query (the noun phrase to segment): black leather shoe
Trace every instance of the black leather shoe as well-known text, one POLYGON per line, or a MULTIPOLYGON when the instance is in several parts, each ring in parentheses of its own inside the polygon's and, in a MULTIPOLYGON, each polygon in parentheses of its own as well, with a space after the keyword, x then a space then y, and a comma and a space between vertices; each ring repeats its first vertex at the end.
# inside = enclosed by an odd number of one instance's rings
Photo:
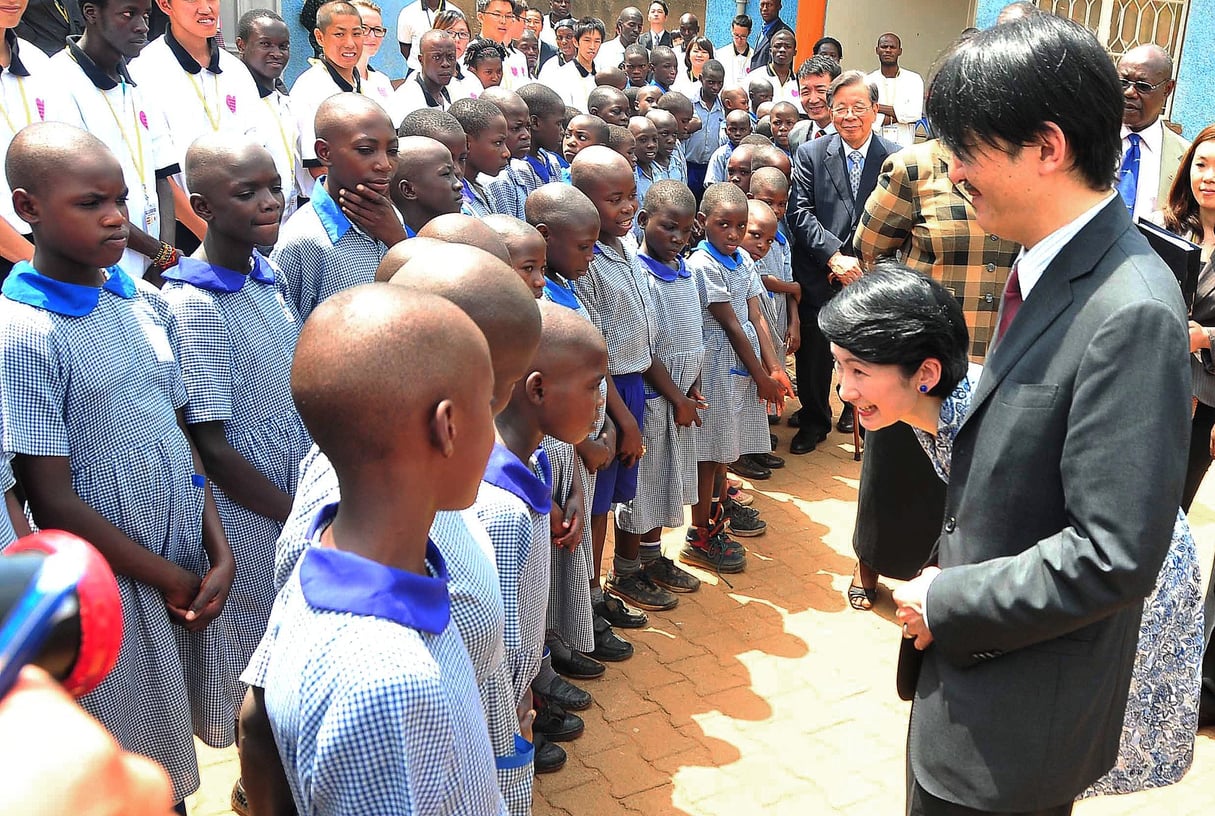
MULTIPOLYGON (((551 681, 547 690, 542 692, 542 696, 555 702, 568 711, 581 711, 589 708, 593 701, 592 694, 570 683, 561 677, 557 677, 551 681)), ((602 669, 602 664, 597 663, 602 669)))
POLYGON ((594 620, 594 631, 595 649, 590 655, 597 660, 607 662, 620 662, 626 660, 632 656, 634 652, 632 644, 620 638, 603 618, 596 616, 594 620))
POLYGON ((648 617, 645 613, 631 608, 618 598, 611 595, 605 594, 603 601, 593 602, 592 607, 593 614, 598 618, 602 618, 612 627, 632 629, 645 627, 648 623, 648 617))
POLYGON ((814 451, 818 443, 824 439, 826 435, 821 435, 817 433, 812 429, 806 428, 800 428, 791 440, 790 447, 790 453, 797 455, 801 455, 814 451))
POLYGON ((565 750, 560 746, 547 740, 542 734, 535 733, 534 751, 533 758, 534 772, 538 774, 551 773, 559 770, 565 765, 567 758, 565 750))
POLYGON ((543 734, 548 740, 556 742, 573 740, 581 736, 585 728, 583 720, 576 715, 568 712, 552 699, 533 692, 536 712, 536 716, 533 726, 533 731, 538 734, 543 734))
MULTIPOLYGON (((606 670, 603 664, 578 651, 571 649, 563 644, 550 644, 551 661, 553 669, 560 674, 575 679, 595 679, 602 676, 606 670)), ((582 710, 575 706, 573 710, 582 710)))
POLYGON ((848 434, 852 434, 855 426, 855 421, 854 410, 851 404, 846 403, 841 413, 841 415, 836 425, 836 429, 841 433, 848 434))
POLYGON ((800 428, 800 412, 794 412, 787 418, 787 426, 793 428, 800 428))
POLYGON ((755 462, 749 456, 743 456, 727 467, 730 471, 751 481, 759 481, 766 480, 771 478, 771 470, 755 462))
POLYGON ((785 460, 770 453, 762 453, 760 454, 755 454, 751 456, 753 462, 769 469, 779 469, 785 467, 785 460))

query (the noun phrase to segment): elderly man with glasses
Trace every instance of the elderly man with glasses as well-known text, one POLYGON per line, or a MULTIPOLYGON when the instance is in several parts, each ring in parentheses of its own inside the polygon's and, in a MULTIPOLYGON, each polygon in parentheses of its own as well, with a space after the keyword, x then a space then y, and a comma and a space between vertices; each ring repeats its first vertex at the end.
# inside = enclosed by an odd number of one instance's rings
POLYGON ((1117 67, 1125 102, 1122 131, 1122 159, 1117 184, 1117 188, 1133 218, 1150 216, 1164 204, 1189 142, 1163 125, 1163 107, 1176 84, 1172 78, 1173 60, 1160 46, 1150 44, 1137 47, 1127 52, 1119 61, 1117 67))

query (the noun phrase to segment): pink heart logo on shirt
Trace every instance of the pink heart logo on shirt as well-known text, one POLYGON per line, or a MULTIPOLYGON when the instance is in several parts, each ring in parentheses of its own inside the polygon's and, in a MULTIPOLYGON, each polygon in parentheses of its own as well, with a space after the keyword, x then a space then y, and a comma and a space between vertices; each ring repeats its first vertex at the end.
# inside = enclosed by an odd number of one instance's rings
POLYGON ((236 113, 237 103, 236 99, 234 95, 229 94, 226 98, 227 108, 234 114, 236 113))
POLYGON ((145 112, 141 110, 139 113, 139 120, 145 130, 149 129, 147 118, 145 112))
POLYGON ((41 98, 36 98, 36 106, 39 116, 40 120, 45 121, 45 101, 41 98))

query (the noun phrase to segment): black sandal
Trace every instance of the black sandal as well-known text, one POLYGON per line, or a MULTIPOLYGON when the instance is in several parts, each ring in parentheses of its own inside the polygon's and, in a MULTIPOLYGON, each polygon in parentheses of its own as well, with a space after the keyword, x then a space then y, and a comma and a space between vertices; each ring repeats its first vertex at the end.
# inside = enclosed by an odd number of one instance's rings
POLYGON ((863 611, 867 611, 871 610, 877 598, 877 592, 876 588, 867 588, 853 584, 848 587, 847 597, 849 604, 854 610, 863 611))

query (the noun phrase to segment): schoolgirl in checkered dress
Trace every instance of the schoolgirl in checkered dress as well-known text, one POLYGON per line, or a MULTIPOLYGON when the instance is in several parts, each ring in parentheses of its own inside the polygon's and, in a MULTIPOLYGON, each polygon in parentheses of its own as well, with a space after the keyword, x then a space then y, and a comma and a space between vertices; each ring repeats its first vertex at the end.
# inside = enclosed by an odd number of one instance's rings
MULTIPOLYGON (((640 534, 661 527, 680 527, 684 521, 684 507, 697 502, 697 445, 694 427, 683 428, 676 425, 670 403, 647 385, 644 420, 642 425, 646 454, 639 462, 637 495, 633 501, 617 506, 616 520, 623 530, 640 534)), ((665 365, 672 380, 681 393, 686 394, 700 377, 705 354, 703 316, 696 279, 681 258, 677 270, 639 252, 638 259, 647 272, 646 279, 655 316, 652 353, 665 365)))
MULTIPOLYGON (((29 263, 20 263, 5 282, 0 303, 0 405, 5 455, 67 458, 75 494, 134 543, 200 577, 210 569, 202 534, 206 480, 196 473, 191 447, 176 414, 187 402, 186 390, 167 333, 170 317, 166 303, 157 289, 112 267, 102 288, 65 283, 41 275, 29 263)), ((118 663, 99 687, 79 702, 112 732, 124 749, 151 757, 169 772, 177 802, 200 787, 194 736, 217 748, 232 744, 238 689, 227 658, 229 646, 223 628, 214 623, 195 633, 171 621, 162 590, 118 573, 117 582, 125 621, 118 663)))
POLYGON ((738 249, 733 256, 725 256, 703 240, 686 263, 696 280, 704 312, 703 329, 705 356, 701 390, 709 406, 702 414, 702 425, 696 434, 698 462, 733 463, 740 455, 771 452, 770 433, 765 411, 758 397, 756 384, 734 349, 724 329, 708 309, 709 304, 719 302, 729 303, 756 356, 760 357, 760 347, 756 329, 748 317, 748 299, 767 295, 754 272, 752 262, 738 249))
MULTIPOLYGON (((542 443, 549 456, 553 474, 553 499, 564 506, 572 489, 572 478, 579 478, 583 489, 585 510, 581 539, 573 552, 553 547, 548 617, 548 627, 570 648, 587 653, 594 650, 593 616, 589 592, 592 576, 597 577, 589 515, 596 484, 596 474, 589 471, 576 451, 569 445, 572 467, 566 465, 567 459, 560 446, 565 444, 547 437, 542 443)), ((550 272, 541 296, 545 299, 571 309, 591 323, 591 317, 568 284, 550 272)), ((606 420, 606 408, 601 408, 591 439, 599 436, 606 420)), ((606 405, 607 380, 600 384, 601 401, 606 405)))
MULTIPOLYGON (((773 344, 778 360, 783 364, 787 355, 785 339, 788 328, 788 296, 778 292, 765 291, 759 302, 768 323, 773 344)), ((785 282, 792 282, 791 257, 791 246, 778 224, 776 236, 767 255, 760 259, 754 261, 755 268, 762 281, 762 276, 770 276, 785 282)))
MULTIPOLYGON (((187 424, 222 422, 227 443, 273 485, 288 495, 295 494, 300 462, 312 444, 291 398, 290 373, 300 322, 276 288, 275 273, 269 262, 254 252, 248 275, 187 257, 165 273, 164 295, 173 317, 169 332, 182 370, 188 398, 185 413, 187 424)), ((242 672, 264 632, 276 592, 273 579, 275 545, 283 525, 243 506, 215 485, 215 501, 236 562, 236 572, 222 619, 229 630, 234 675, 242 672)))
POLYGON ((526 464, 499 442, 492 452, 474 506, 477 515, 485 527, 494 548, 505 618, 504 638, 505 661, 511 674, 516 704, 520 702, 538 673, 543 651, 550 571, 552 478, 547 455, 539 447, 526 464))

